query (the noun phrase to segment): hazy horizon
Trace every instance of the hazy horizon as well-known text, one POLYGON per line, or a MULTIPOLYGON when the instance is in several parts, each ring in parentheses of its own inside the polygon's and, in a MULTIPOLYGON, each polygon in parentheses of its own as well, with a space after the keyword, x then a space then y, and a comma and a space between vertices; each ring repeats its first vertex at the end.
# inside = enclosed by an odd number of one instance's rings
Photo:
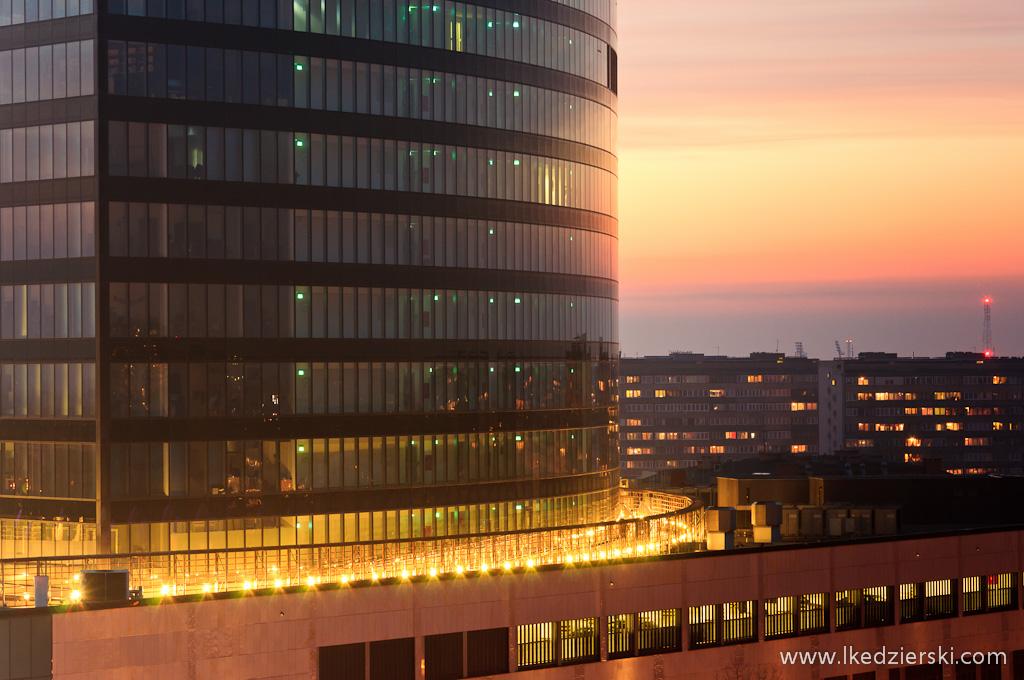
POLYGON ((993 342, 999 355, 1024 355, 1024 190, 1024 4, 1010 0, 982 0, 972 4, 938 5, 920 0, 787 0, 768 4, 747 0, 654 0, 619 5, 620 109, 620 263, 621 347, 624 355, 663 354, 675 350, 741 355, 763 350, 793 353, 798 339, 809 356, 835 357, 834 340, 854 339, 854 350, 940 356, 947 351, 981 351, 982 297, 993 296, 993 342))

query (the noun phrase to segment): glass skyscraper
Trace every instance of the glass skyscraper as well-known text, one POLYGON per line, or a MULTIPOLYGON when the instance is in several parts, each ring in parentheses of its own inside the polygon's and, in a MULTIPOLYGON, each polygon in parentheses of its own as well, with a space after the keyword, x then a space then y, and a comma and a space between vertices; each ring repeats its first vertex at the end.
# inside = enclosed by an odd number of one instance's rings
POLYGON ((617 373, 616 65, 613 0, 493 0, 410 5, 388 0, 95 0, 0 0, 0 557, 304 546, 474 534, 592 522, 609 517, 618 494, 617 373))

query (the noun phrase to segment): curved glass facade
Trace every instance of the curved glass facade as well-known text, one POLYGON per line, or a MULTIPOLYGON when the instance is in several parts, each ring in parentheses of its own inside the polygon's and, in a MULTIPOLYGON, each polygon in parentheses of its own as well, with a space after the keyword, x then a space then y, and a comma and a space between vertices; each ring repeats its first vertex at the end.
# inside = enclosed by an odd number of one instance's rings
POLYGON ((0 3, 0 87, 0 146, 0 424, 6 435, 0 451, 0 557, 19 554, 267 548, 452 536, 599 521, 609 517, 617 498, 617 191, 614 3, 610 0, 528 0, 511 12, 499 2, 410 5, 384 0, 111 0, 96 4, 53 2, 33 13, 0 3), (26 38, 15 26, 29 21, 53 24, 26 38))

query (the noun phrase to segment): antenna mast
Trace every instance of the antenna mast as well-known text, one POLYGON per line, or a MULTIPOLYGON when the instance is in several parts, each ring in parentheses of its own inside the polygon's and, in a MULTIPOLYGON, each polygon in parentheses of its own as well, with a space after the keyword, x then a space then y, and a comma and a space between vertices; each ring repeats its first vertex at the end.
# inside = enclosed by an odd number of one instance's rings
POLYGON ((991 298, 987 296, 983 299, 984 317, 982 342, 984 355, 988 357, 994 356, 994 349, 992 337, 991 320, 991 298))

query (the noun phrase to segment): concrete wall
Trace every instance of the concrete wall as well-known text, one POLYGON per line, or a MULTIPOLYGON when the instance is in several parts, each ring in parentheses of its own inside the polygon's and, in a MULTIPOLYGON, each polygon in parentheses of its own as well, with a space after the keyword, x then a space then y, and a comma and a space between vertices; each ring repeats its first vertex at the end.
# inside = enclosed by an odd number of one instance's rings
MULTIPOLYGON (((92 611, 59 611, 53 615, 53 677, 70 679, 219 678, 317 678, 318 646, 415 636, 418 678, 424 635, 509 626, 512 669, 516 625, 671 608, 684 609, 683 641, 687 645, 686 607, 765 598, 1009 572, 1021 575, 1024 530, 921 538, 669 557, 637 562, 519 573, 462 576, 451 580, 335 588, 288 594, 250 595, 202 601, 142 605, 92 611)), ((859 666, 782 666, 779 651, 837 651, 849 645, 860 651, 877 652, 880 648, 931 651, 951 646, 963 651, 1012 651, 1024 648, 1024 612, 1019 610, 769 641, 745 644, 509 674, 513 677, 574 679, 635 678, 828 678, 872 669, 859 666)), ((880 666, 878 678, 888 677, 888 667, 880 666)), ((1008 666, 1002 677, 1011 678, 1008 666)))

